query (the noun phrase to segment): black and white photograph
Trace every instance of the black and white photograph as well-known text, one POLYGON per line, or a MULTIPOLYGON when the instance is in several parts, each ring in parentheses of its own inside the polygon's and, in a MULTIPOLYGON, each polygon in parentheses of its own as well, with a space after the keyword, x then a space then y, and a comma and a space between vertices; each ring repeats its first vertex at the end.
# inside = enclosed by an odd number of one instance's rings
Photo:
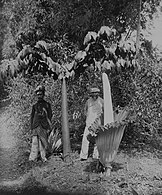
POLYGON ((162 195, 162 0, 0 0, 0 195, 162 195))

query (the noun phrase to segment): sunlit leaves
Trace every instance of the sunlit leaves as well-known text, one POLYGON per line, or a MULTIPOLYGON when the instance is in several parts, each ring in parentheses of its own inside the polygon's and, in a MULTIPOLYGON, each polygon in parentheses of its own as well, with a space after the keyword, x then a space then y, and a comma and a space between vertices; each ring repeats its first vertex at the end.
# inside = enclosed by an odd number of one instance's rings
POLYGON ((122 37, 118 42, 115 38, 116 34, 116 30, 112 29, 107 26, 102 26, 98 33, 93 32, 89 32, 85 37, 84 44, 86 44, 85 49, 84 51, 79 51, 76 57, 78 65, 80 62, 80 66, 83 66, 83 64, 87 64, 90 66, 93 64, 96 68, 98 70, 102 71, 102 69, 108 69, 108 70, 112 69, 116 67, 118 71, 119 69, 120 71, 120 67, 127 67, 127 68, 131 67, 136 68, 137 64, 136 60, 135 59, 136 51, 135 44, 134 42, 129 40, 124 40, 122 37))
POLYGON ((75 46, 70 43, 64 38, 57 42, 53 43, 48 43, 43 40, 40 40, 33 45, 25 45, 18 55, 17 58, 19 66, 19 71, 24 70, 26 74, 34 74, 41 73, 44 75, 48 75, 53 77, 54 79, 66 77, 67 78, 74 77, 74 74, 79 75, 83 73, 87 67, 94 67, 94 70, 102 71, 103 70, 110 70, 116 67, 119 72, 122 67, 136 67, 135 52, 135 44, 129 40, 125 41, 122 39, 116 42, 116 39, 111 36, 116 34, 116 30, 112 29, 107 26, 102 26, 98 33, 94 32, 89 32, 85 37, 84 41, 85 49, 77 52, 75 46), (109 37, 113 38, 110 41, 109 37))
POLYGON ((102 65, 102 68, 105 70, 110 70, 114 65, 114 64, 110 59, 109 61, 105 60, 102 65))
POLYGON ((90 43, 95 42, 100 38, 104 40, 108 40, 110 36, 115 36, 116 34, 116 30, 114 29, 112 29, 107 26, 102 26, 98 32, 99 33, 94 32, 90 31, 92 32, 88 32, 84 39, 84 40, 83 44, 86 45, 88 45, 90 43))
POLYGON ((57 74, 59 74, 61 67, 61 65, 59 63, 55 62, 49 57, 47 57, 47 61, 46 62, 49 68, 50 69, 57 74))
POLYGON ((83 61, 87 55, 88 54, 84 51, 80 51, 76 54, 75 59, 78 63, 79 62, 83 61))
POLYGON ((105 49, 107 52, 108 53, 113 53, 111 54, 115 55, 115 52, 117 48, 117 44, 112 44, 109 48, 105 48, 105 49))
POLYGON ((91 42, 95 42, 97 37, 98 36, 96 32, 88 32, 84 39, 84 43, 83 44, 85 45, 91 42))
POLYGON ((102 34, 106 33, 108 35, 106 36, 110 36, 112 32, 112 30, 107 26, 102 26, 98 33, 99 35, 102 34))
POLYGON ((75 65, 75 61, 70 62, 72 63, 68 63, 63 66, 66 67, 66 68, 69 72, 75 65))
POLYGON ((116 30, 108 27, 109 26, 102 26, 99 31, 98 33, 98 37, 103 38, 101 39, 106 40, 113 39, 116 34, 116 30))
MULTIPOLYGON (((79 52, 78 55, 74 61, 74 57, 76 53, 75 50, 75 46, 71 45, 65 40, 61 40, 57 42, 53 43, 48 43, 42 40, 40 40, 34 45, 25 45, 18 54, 16 60, 18 65, 17 69, 13 67, 12 72, 17 71, 22 72, 22 71, 27 75, 33 75, 41 73, 41 74, 45 76, 46 75, 52 76, 55 80, 59 78, 65 77, 69 78, 74 76, 74 72, 73 68, 76 64, 76 61, 81 59, 82 57, 79 52)), ((5 75, 6 73, 6 69, 0 72, 5 75)))
POLYGON ((47 43, 46 42, 41 40, 42 41, 38 41, 35 46, 36 48, 41 49, 44 51, 45 51, 49 50, 47 48, 47 43))

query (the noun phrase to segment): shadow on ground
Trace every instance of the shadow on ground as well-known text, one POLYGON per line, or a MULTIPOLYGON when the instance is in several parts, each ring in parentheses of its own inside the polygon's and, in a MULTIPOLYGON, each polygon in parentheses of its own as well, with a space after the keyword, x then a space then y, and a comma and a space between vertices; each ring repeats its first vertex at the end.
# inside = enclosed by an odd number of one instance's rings
POLYGON ((48 187, 36 186, 31 187, 27 186, 29 187, 22 189, 16 189, 18 190, 12 189, 1 189, 0 191, 0 195, 90 195, 89 193, 83 192, 84 193, 78 192, 80 193, 76 192, 72 193, 73 192, 62 192, 55 190, 50 190, 46 188, 48 187))
MULTIPOLYGON (((90 190, 86 188, 84 191, 79 190, 79 188, 76 192, 75 190, 73 191, 66 189, 65 190, 55 189, 55 187, 51 185, 45 186, 47 185, 44 185, 40 182, 30 175, 23 181, 24 182, 19 181, 15 184, 14 184, 11 182, 4 183, 1 185, 0 186, 0 195, 92 195, 92 190, 90 193, 90 190)), ((57 186, 57 180, 56 183, 53 185, 57 186)), ((100 195, 102 194, 97 194, 100 195)), ((59 180, 58 181, 59 183, 59 180)))
POLYGON ((0 194, 3 195, 89 195, 91 194, 83 193, 77 193, 79 192, 74 193, 68 192, 70 193, 64 192, 55 191, 51 192, 47 192, 46 190, 38 189, 34 189, 32 190, 28 190, 20 192, 4 191, 0 191, 0 194))
MULTIPOLYGON (((84 171, 86 172, 93 173, 101 173, 102 171, 102 174, 105 170, 102 164, 96 160, 97 161, 93 161, 89 163, 86 167, 84 171)), ((112 167, 112 171, 115 172, 116 172, 121 169, 124 169, 124 165, 120 163, 113 162, 111 165, 112 167)))

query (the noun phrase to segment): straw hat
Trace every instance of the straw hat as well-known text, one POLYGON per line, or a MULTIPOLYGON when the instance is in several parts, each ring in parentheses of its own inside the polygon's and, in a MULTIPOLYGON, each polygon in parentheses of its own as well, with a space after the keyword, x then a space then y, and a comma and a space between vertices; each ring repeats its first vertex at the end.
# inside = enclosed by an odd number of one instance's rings
POLYGON ((90 93, 100 93, 100 89, 96 87, 94 87, 90 89, 90 93))

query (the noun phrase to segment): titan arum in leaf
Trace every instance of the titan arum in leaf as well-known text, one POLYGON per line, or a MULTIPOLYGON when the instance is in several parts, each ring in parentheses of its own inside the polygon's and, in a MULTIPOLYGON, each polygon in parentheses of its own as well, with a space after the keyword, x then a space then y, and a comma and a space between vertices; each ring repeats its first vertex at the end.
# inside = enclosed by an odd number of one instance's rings
MULTIPOLYGON (((60 74, 66 70, 67 77, 74 76, 74 74, 79 75, 89 66, 96 66, 97 64, 97 69, 102 69, 102 67, 108 67, 108 69, 122 66, 131 67, 136 67, 136 61, 133 59, 135 55, 135 44, 128 40, 129 41, 120 40, 117 42, 113 41, 110 45, 109 40, 105 40, 103 36, 104 32, 108 38, 112 35, 115 36, 117 30, 104 26, 97 32, 89 32, 85 37, 84 43, 86 48, 78 52, 71 62, 67 62, 61 63, 58 61, 61 59, 52 60, 52 56, 48 56, 50 45, 53 45, 54 48, 59 49, 61 42, 57 43, 53 44, 49 44, 42 40, 39 40, 34 46, 26 45, 24 47, 18 54, 17 59, 14 59, 18 61, 18 68, 20 71, 23 70, 28 74, 34 74, 38 72, 52 76, 54 79, 61 78, 60 74), (101 64, 100 62, 101 59, 101 64)), ((4 70, 0 72, 2 75, 6 75, 4 70)), ((16 72, 18 70, 15 68, 16 72)), ((12 68, 12 73, 14 72, 12 68)), ((67 56, 65 59, 69 57, 67 56)), ((58 57, 59 59, 59 54, 58 57)))
MULTIPOLYGON (((131 62, 129 65, 134 67, 136 66, 136 62, 132 64, 132 61, 135 54, 133 46, 127 49, 125 47, 125 43, 122 41, 114 42, 104 38, 106 37, 102 35, 106 33, 107 38, 114 36, 116 31, 107 27, 102 27, 98 33, 94 32, 93 34, 92 32, 87 35, 85 41, 84 40, 85 46, 85 50, 79 51, 74 58, 70 61, 65 61, 68 59, 69 51, 68 49, 61 53, 63 48, 62 44, 61 42, 54 44, 56 51, 58 47, 58 54, 63 55, 63 59, 59 59, 59 55, 54 61, 51 56, 48 56, 49 53, 47 44, 43 41, 38 41, 34 46, 30 46, 26 45, 20 52, 17 57, 18 64, 19 70, 24 70, 26 74, 35 74, 40 73, 44 75, 47 74, 55 79, 62 79, 62 104, 63 124, 63 133, 64 138, 63 140, 64 156, 70 152, 70 146, 67 116, 67 112, 66 83, 66 78, 78 76, 82 73, 89 67, 94 66, 95 70, 103 71, 110 70, 116 67, 127 66, 126 60, 131 62), (88 47, 86 46, 88 42, 88 47), (69 63, 69 65, 66 64, 69 63)), ((2 73, 5 74, 5 71, 2 73)))

